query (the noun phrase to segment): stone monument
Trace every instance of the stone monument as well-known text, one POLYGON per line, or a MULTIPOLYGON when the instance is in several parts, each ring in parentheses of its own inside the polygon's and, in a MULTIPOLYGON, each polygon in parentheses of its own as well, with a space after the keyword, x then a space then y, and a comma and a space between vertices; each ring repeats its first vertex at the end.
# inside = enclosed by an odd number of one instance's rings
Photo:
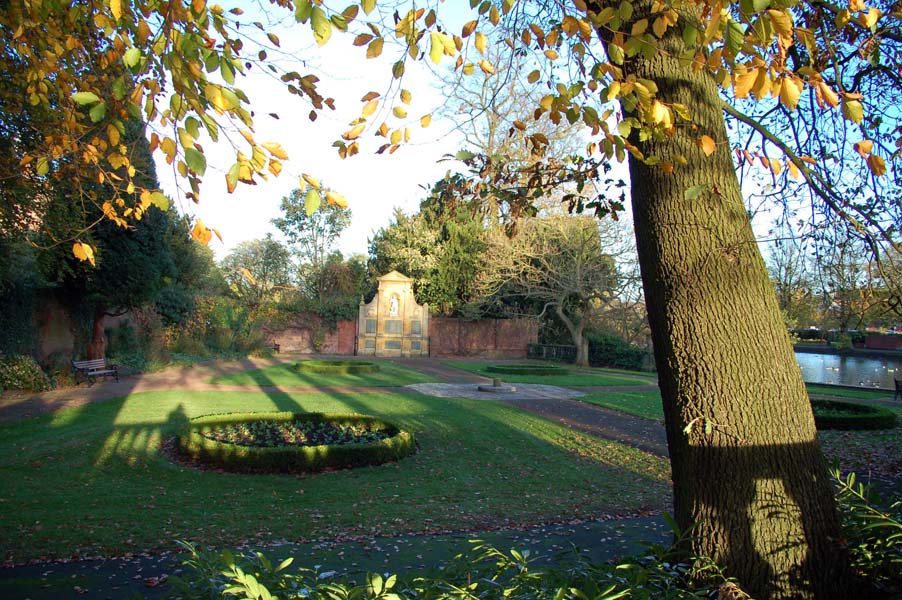
POLYGON ((429 356, 428 342, 429 316, 428 305, 417 304, 412 291, 412 280, 395 270, 378 278, 378 290, 372 302, 366 303, 361 300, 358 319, 357 338, 357 354, 385 357, 429 356))

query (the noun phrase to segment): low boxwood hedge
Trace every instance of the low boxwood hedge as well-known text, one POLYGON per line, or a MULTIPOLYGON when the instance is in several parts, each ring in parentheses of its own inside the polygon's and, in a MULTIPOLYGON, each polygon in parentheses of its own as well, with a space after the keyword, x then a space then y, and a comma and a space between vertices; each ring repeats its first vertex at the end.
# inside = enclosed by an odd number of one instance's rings
POLYGON ((896 423, 896 418, 893 412, 885 408, 876 406, 828 400, 811 400, 817 429, 822 430, 832 429, 837 430, 865 430, 888 429, 895 427, 896 423))
POLYGON ((278 412, 266 413, 232 413, 207 415, 191 419, 177 437, 176 447, 181 454, 211 465, 218 466, 230 471, 255 472, 312 473, 328 470, 376 465, 401 459, 414 453, 416 448, 414 435, 374 416, 339 414, 278 412), (292 421, 325 422, 335 425, 365 425, 385 433, 389 436, 377 442, 345 445, 295 446, 261 447, 241 446, 209 439, 202 433, 224 426, 261 420, 268 421, 292 421))
POLYGON ((512 365, 489 365, 485 367, 485 371, 490 373, 545 376, 558 375, 565 375, 569 372, 566 368, 555 365, 521 364, 516 364, 512 365))
POLYGON ((371 373, 380 371, 380 366, 374 363, 365 361, 327 360, 307 360, 297 363, 296 368, 299 372, 315 373, 320 374, 350 374, 371 373))

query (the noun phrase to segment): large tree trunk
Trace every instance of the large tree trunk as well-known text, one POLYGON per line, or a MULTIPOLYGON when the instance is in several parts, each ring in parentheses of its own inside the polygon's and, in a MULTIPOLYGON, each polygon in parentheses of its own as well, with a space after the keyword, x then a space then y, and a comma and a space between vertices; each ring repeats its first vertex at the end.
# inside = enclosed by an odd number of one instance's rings
MULTIPOLYGON (((633 213, 640 263, 665 414, 674 486, 674 512, 682 529, 695 525, 691 551, 713 558, 757 598, 848 598, 846 562, 838 543, 839 529, 832 490, 818 443, 810 404, 763 260, 756 245, 729 150, 719 93, 709 74, 681 66, 676 58, 683 50, 678 27, 669 29, 663 46, 650 61, 638 56, 625 64, 625 73, 656 81, 662 103, 680 102, 689 107, 698 130, 638 144, 644 154, 668 161, 682 154, 689 162, 671 174, 630 157, 633 213), (693 141, 706 133, 719 143, 714 154, 707 158, 693 141), (684 194, 691 186, 704 186, 708 192, 691 201, 684 194)), ((648 18, 650 2, 636 0, 633 20, 648 18)))
POLYGON ((93 359, 104 358, 106 349, 105 320, 106 312, 101 308, 95 309, 92 330, 92 339, 87 348, 87 359, 93 359))
POLYGON ((554 306, 556 314, 567 329, 576 348, 576 354, 574 362, 577 366, 585 367, 589 367, 588 352, 588 343, 583 334, 584 330, 584 324, 582 321, 576 322, 568 317, 559 303, 554 306))

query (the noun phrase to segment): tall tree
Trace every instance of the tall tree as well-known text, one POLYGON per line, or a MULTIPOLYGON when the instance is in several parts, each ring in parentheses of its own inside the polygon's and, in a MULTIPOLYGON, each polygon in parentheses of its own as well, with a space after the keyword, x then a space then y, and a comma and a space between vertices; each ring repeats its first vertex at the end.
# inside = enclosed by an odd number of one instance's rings
POLYGON ((289 289, 292 278, 292 265, 289 250, 270 235, 262 239, 239 243, 221 262, 221 269, 226 280, 235 294, 248 305, 254 306, 264 302, 278 299, 281 293, 289 289))
POLYGON ((554 216, 522 220, 517 235, 510 239, 498 231, 486 253, 493 258, 483 271, 480 283, 482 295, 487 298, 502 298, 512 295, 533 303, 541 313, 535 316, 543 317, 547 311, 553 313, 567 329, 577 350, 575 364, 588 367, 588 345, 583 333, 594 312, 615 300, 620 283, 614 258, 607 254, 602 246, 598 222, 590 217, 554 216))

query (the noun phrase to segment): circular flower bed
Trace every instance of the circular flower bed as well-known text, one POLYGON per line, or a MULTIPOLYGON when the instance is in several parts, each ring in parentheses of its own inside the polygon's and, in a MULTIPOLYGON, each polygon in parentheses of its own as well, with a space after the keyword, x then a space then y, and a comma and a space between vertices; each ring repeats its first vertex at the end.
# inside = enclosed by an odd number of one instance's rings
POLYGON ((192 419, 178 436, 176 444, 179 452, 194 459, 232 471, 305 473, 381 464, 408 456, 416 450, 414 436, 392 424, 372 416, 282 412, 278 413, 234 413, 202 416, 192 419))
POLYGON ((379 372, 380 366, 372 362, 362 361, 334 360, 306 360, 297 363, 296 368, 299 372, 326 374, 355 374, 379 372))
POLYGON ((536 375, 540 376, 561 375, 565 375, 569 373, 568 369, 560 366, 554 365, 526 364, 513 364, 511 365, 490 365, 486 367, 486 371, 492 373, 523 375, 536 375))
POLYGON ((895 427, 896 418, 893 412, 885 408, 861 404, 828 400, 811 400, 817 430, 831 429, 840 430, 862 430, 889 429, 895 427))

